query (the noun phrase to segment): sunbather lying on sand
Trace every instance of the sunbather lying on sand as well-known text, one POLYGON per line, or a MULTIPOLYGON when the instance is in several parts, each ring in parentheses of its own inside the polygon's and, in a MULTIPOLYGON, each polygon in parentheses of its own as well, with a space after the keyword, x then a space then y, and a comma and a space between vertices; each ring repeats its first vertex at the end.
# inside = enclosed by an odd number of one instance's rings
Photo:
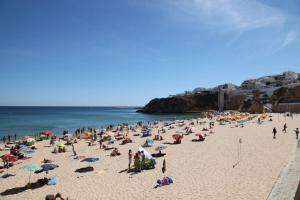
POLYGON ((108 145, 103 144, 102 146, 105 151, 106 149, 106 151, 114 149, 113 147, 109 147, 108 145))

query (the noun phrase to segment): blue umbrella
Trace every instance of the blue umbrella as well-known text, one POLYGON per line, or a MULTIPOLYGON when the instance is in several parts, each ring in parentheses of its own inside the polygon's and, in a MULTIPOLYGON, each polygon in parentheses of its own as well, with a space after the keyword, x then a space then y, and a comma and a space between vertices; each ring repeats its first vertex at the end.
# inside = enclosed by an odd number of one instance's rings
POLYGON ((154 144, 154 140, 152 139, 147 139, 146 142, 147 144, 152 145, 154 144))
POLYGON ((19 145, 19 149, 25 148, 29 148, 25 145, 19 145))
POLYGON ((31 172, 33 172, 37 171, 42 170, 42 167, 40 165, 34 164, 28 164, 21 167, 22 170, 30 172, 29 181, 30 184, 31 172))
POLYGON ((33 172, 37 171, 42 170, 42 167, 40 165, 36 164, 29 164, 22 166, 21 169, 29 172, 33 172))
POLYGON ((99 158, 86 158, 81 161, 82 162, 94 162, 99 161, 99 158))
POLYGON ((167 148, 168 147, 164 145, 160 145, 154 149, 157 151, 161 151, 167 148))
POLYGON ((31 154, 35 152, 34 150, 30 149, 26 146, 19 149, 19 150, 26 154, 31 154))
POLYGON ((54 169, 60 167, 58 165, 54 164, 44 164, 41 166, 43 171, 47 171, 54 170, 54 169))

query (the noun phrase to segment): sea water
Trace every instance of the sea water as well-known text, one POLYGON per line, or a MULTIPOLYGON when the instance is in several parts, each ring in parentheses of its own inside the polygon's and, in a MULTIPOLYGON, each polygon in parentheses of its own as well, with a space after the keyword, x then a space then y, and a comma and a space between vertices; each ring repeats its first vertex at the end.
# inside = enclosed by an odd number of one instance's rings
POLYGON ((78 128, 86 127, 98 128, 102 128, 109 125, 125 123, 132 124, 139 121, 148 122, 146 121, 169 120, 180 119, 192 117, 191 114, 178 114, 158 115, 137 113, 136 108, 130 107, 0 107, 0 136, 17 134, 18 136, 25 135, 30 135, 45 130, 50 130, 57 134, 61 134, 63 130, 68 130, 72 132, 78 128))

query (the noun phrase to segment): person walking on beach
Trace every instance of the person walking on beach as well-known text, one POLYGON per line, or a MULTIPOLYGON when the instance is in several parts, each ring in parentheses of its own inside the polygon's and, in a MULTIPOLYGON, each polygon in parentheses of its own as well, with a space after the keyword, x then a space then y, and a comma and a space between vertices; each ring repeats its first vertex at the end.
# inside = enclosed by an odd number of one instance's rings
POLYGON ((14 141, 18 140, 17 139, 17 137, 15 133, 14 135, 14 141))
POLYGON ((287 131, 287 124, 285 123, 283 128, 283 132, 286 133, 287 131))
POLYGON ((128 167, 128 172, 131 168, 132 159, 133 153, 132 155, 132 150, 130 149, 128 153, 129 162, 128 167))
POLYGON ((6 144, 6 138, 7 137, 3 136, 3 143, 6 144))
POLYGON ((273 129, 273 139, 277 139, 276 138, 277 131, 275 127, 273 129))
POLYGON ((298 140, 299 132, 299 128, 296 128, 295 132, 296 136, 297 141, 298 140))

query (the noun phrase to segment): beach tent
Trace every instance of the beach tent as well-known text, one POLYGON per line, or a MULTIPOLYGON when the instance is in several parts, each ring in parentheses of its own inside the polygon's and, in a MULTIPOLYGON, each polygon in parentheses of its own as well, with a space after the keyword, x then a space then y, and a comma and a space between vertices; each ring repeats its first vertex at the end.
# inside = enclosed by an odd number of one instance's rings
POLYGON ((141 153, 143 150, 145 157, 145 158, 152 159, 153 159, 153 158, 150 153, 143 148, 141 147, 139 147, 138 149, 141 153))

